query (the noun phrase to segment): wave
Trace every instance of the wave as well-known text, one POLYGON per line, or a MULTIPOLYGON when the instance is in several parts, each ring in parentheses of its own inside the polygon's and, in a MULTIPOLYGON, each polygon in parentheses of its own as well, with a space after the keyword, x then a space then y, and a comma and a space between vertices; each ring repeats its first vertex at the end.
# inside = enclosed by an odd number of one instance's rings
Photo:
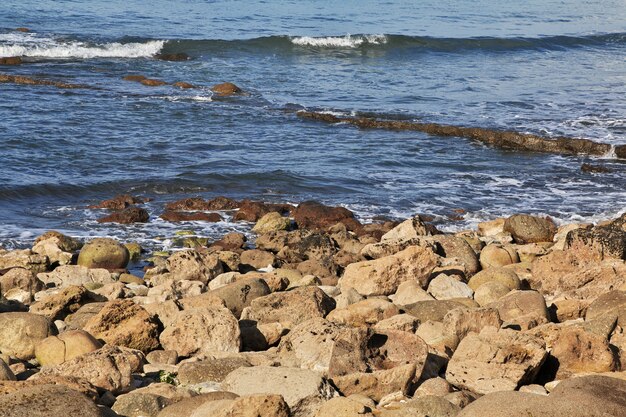
POLYGON ((358 35, 354 36, 348 35, 340 37, 318 37, 320 38, 306 36, 302 37, 295 37, 290 39, 294 45, 320 47, 331 47, 354 48, 364 45, 377 45, 386 44, 388 40, 387 36, 383 35, 358 35))
POLYGON ((58 59, 83 59, 106 58, 144 58, 151 57, 160 52, 167 41, 161 40, 150 40, 143 42, 124 42, 96 43, 84 41, 56 39, 51 37, 44 37, 33 34, 2 34, 0 38, 0 57, 19 56, 33 58, 58 59))

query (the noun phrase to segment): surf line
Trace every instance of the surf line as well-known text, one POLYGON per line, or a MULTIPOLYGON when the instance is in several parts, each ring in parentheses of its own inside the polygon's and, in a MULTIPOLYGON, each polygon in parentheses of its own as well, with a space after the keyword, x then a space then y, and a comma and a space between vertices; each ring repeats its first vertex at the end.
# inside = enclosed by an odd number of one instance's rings
POLYGON ((552 138, 512 131, 507 131, 474 127, 468 127, 431 123, 377 119, 369 117, 336 116, 331 114, 305 110, 296 112, 298 117, 332 124, 350 124, 362 129, 380 129, 400 131, 417 131, 437 136, 468 138, 495 147, 510 150, 568 155, 586 155, 601 156, 612 155, 621 159, 626 159, 626 145, 613 145, 580 138, 560 137, 552 138))

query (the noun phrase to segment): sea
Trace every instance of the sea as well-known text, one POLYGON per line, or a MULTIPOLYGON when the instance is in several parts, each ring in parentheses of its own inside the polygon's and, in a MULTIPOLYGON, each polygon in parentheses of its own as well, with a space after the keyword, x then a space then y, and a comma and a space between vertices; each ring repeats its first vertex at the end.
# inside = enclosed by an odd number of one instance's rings
POLYGON ((23 56, 23 66, 0 66, 0 74, 19 75, 89 85, 91 89, 59 89, 51 86, 0 84, 0 244, 6 248, 29 246, 39 234, 51 229, 82 238, 108 236, 141 243, 152 249, 169 249, 182 229, 212 239, 230 231, 249 232, 250 224, 231 222, 228 214, 219 223, 171 223, 159 219, 165 203, 188 197, 225 197, 297 204, 308 199, 348 207, 365 223, 381 216, 399 220, 419 213, 428 215, 442 231, 454 231, 475 227, 478 222, 518 212, 551 216, 557 223, 598 221, 626 213, 626 162, 609 154, 597 157, 555 155, 501 150, 462 138, 443 138, 420 132, 365 130, 346 124, 329 125, 297 117, 297 110, 306 110, 518 131, 546 136, 580 137, 616 145, 626 143, 626 0, 530 0, 516 3, 496 0, 295 1, 49 0, 0 0, 0 57, 23 56), (107 213, 87 207, 120 193, 152 198, 146 206, 151 216, 149 223, 129 225, 101 224, 96 220, 107 213), (121 79, 133 73, 172 83, 183 80, 199 87, 184 91, 173 86, 149 87, 121 79), (216 97, 209 87, 220 82, 233 82, 246 92, 234 97, 216 97), (186 53, 190 59, 178 62, 155 59, 157 54, 186 53), (609 169, 606 173, 581 172, 583 162, 609 169))

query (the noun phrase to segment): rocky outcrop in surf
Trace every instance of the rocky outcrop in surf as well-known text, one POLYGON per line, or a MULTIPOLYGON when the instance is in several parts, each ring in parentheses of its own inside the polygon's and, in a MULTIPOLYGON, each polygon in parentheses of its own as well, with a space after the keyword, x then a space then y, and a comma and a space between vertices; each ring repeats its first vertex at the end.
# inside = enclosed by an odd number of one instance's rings
POLYGON ((363 129, 381 129, 407 131, 418 131, 437 136, 469 138, 494 147, 511 150, 530 152, 552 153, 567 155, 586 155, 603 156, 614 152, 617 157, 626 159, 626 145, 613 146, 609 144, 601 143, 587 139, 563 137, 549 138, 536 135, 517 132, 475 127, 466 127, 432 123, 425 123, 409 121, 383 120, 366 117, 339 117, 328 113, 305 111, 300 111, 296 114, 302 118, 335 124, 340 123, 347 123, 363 129))
POLYGON ((0 83, 9 83, 25 85, 38 85, 53 86, 58 88, 67 89, 79 89, 94 88, 87 85, 81 84, 76 84, 50 80, 45 79, 41 79, 25 76, 14 75, 4 74, 0 74, 0 83))

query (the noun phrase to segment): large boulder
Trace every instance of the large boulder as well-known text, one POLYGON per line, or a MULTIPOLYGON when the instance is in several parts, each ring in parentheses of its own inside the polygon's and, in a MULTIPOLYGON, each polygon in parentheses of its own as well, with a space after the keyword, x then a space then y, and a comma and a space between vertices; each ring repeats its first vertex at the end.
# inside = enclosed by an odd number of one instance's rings
POLYGON ((89 268, 85 266, 77 265, 64 265, 56 268, 50 272, 37 274, 37 278, 47 285, 53 285, 57 287, 63 287, 72 285, 105 284, 114 282, 109 271, 103 268, 89 268))
POLYGON ((492 327, 487 327, 478 334, 470 333, 460 343, 449 362, 446 373, 446 380, 457 387, 470 390, 479 394, 486 394, 498 391, 514 390, 519 386, 526 383, 531 383, 534 379, 547 356, 544 342, 537 337, 506 329, 498 330, 492 327))
POLYGON ((457 236, 447 235, 436 235, 430 238, 440 246, 443 258, 455 258, 462 266, 463 264, 467 276, 471 276, 480 270, 481 267, 476 253, 465 239, 457 236))
POLYGON ((424 222, 418 215, 410 219, 408 219, 393 228, 393 229, 386 233, 381 238, 381 242, 386 243, 398 243, 433 234, 434 228, 428 226, 424 222))
POLYGON ((103 268, 109 270, 123 269, 127 266, 130 256, 128 251, 125 246, 113 239, 107 238, 96 238, 84 245, 79 254, 77 264, 89 268, 103 268))
POLYGON ((46 317, 36 314, 21 312, 0 313, 0 352, 25 360, 33 359, 35 356, 35 345, 52 334, 53 332, 50 321, 46 317))
POLYGON ((581 228, 570 231, 566 236, 565 249, 574 251, 587 253, 587 256, 594 257, 600 260, 607 258, 620 259, 626 260, 626 230, 617 227, 607 226, 599 226, 591 229, 585 229, 581 228))
POLYGON ((515 325, 522 329, 529 329, 541 324, 549 322, 550 320, 549 314, 544 297, 536 291, 528 291, 516 290, 510 292, 498 300, 485 306, 498 310, 500 317, 505 324, 510 325, 515 325))
POLYGON ((483 396, 466 407, 457 416, 459 417, 563 417, 622 416, 626 411, 626 381, 605 376, 584 376, 586 377, 573 378, 560 382, 554 390, 548 396, 514 391, 493 393, 483 396))
POLYGON ((53 366, 44 366, 36 376, 40 377, 53 376, 63 376, 78 377, 86 380, 98 388, 116 393, 128 390, 133 382, 132 374, 141 370, 144 359, 143 354, 139 351, 122 347, 106 345, 103 348, 74 358, 61 364, 53 366))
POLYGON ((519 257, 516 251, 510 246, 503 246, 495 244, 491 244, 482 249, 479 259, 482 269, 486 269, 494 267, 501 267, 519 262, 519 257))
POLYGON ((522 214, 516 214, 506 219, 504 226, 504 231, 510 233, 516 243, 520 244, 546 242, 552 242, 557 230, 556 226, 552 220, 548 218, 543 218, 522 214))
POLYGON ((197 280, 206 283, 214 278, 224 272, 223 266, 218 256, 204 251, 192 250, 184 250, 174 254, 167 259, 167 268, 171 276, 175 280, 197 280))
POLYGON ((47 256, 37 254, 28 249, 16 250, 5 252, 0 252, 0 270, 8 270, 14 268, 23 268, 31 271, 35 273, 43 272, 47 270, 49 262, 47 256))
POLYGON ((424 289, 427 285, 432 272, 438 264, 438 257, 429 249, 418 246, 412 246, 394 255, 381 258, 375 260, 359 262, 348 265, 340 282, 341 287, 351 287, 364 296, 379 295, 389 295, 395 293, 401 283, 410 280, 417 280, 424 289))
POLYGON ((472 290, 477 291, 478 288, 484 284, 490 282, 499 282, 511 290, 521 289, 521 281, 515 271, 509 268, 497 267, 493 267, 481 271, 476 274, 468 281, 468 285, 472 290))
POLYGON ((287 217, 282 216, 279 212, 270 212, 262 217, 255 225, 252 230, 254 232, 260 235, 274 231, 287 230, 291 227, 291 220, 287 217))
POLYGON ((373 326, 382 320, 387 319, 395 315, 400 314, 400 309, 394 304, 386 300, 373 298, 360 301, 350 305, 345 308, 333 310, 327 317, 329 321, 336 323, 349 325, 354 327, 373 326))
POLYGON ((148 222, 149 218, 149 214, 147 210, 143 208, 131 206, 122 210, 114 212, 110 214, 98 219, 98 223, 116 223, 125 224, 140 223, 144 223, 148 222))
POLYGON ((121 346, 139 350, 145 353, 155 349, 159 346, 159 326, 157 318, 150 314, 143 308, 135 303, 131 300, 124 299, 111 301, 105 304, 103 308, 94 316, 90 318, 84 326, 84 330, 90 333, 96 338, 104 340, 107 344, 121 346))
POLYGON ((30 308, 30 312, 42 315, 46 317, 52 321, 65 319, 69 315, 76 312, 81 306, 94 301, 96 295, 88 291, 85 287, 72 285, 61 290, 61 291, 43 297, 38 301, 32 304, 30 308))
POLYGON ((234 316, 228 309, 219 307, 207 307, 178 312, 174 321, 161 333, 160 338, 161 345, 168 350, 176 350, 182 357, 204 354, 209 354, 216 351, 223 352, 239 352, 241 345, 239 324, 234 316))
POLYGON ((190 385, 209 382, 222 382, 228 374, 241 367, 248 367, 252 365, 245 359, 241 357, 225 357, 223 358, 216 358, 193 362, 186 362, 180 365, 177 378, 180 383, 184 385, 190 385))
POLYGON ((0 417, 65 417, 70 416, 93 417, 101 417, 102 415, 100 410, 92 400, 79 392, 60 385, 36 385, 38 386, 27 387, 13 393, 4 395, 0 395, 0 417))
POLYGON ((11 290, 20 290, 25 292, 30 296, 28 301, 32 301, 34 294, 43 289, 44 285, 35 275, 32 271, 22 268, 12 268, 0 277, 0 297, 7 297, 7 293, 11 290))
POLYGON ((102 344, 91 335, 83 330, 68 330, 57 336, 50 336, 37 344, 35 348, 35 356, 38 362, 42 366, 48 366, 57 365, 84 354, 95 351, 101 348, 102 344))
POLYGON ((181 303, 185 309, 206 305, 207 298, 214 298, 221 299, 227 307, 237 318, 241 316, 243 309, 249 306, 253 300, 270 294, 271 292, 265 280, 258 278, 241 278, 232 283, 226 285, 197 296, 182 299, 181 303))
POLYGON ((335 306, 334 300, 317 287, 301 287, 290 291, 273 293, 265 296, 254 299, 249 306, 244 309, 241 316, 241 320, 251 320, 261 324, 278 322, 287 328, 291 328, 307 320, 318 317, 325 317, 335 306))
POLYGON ((332 381, 334 384, 344 396, 356 395, 360 395, 368 397, 377 402, 387 395, 398 392, 406 395, 414 382, 416 381, 416 368, 414 364, 410 364, 400 366, 387 370, 379 370, 367 373, 361 372, 353 373, 342 376, 333 377, 332 381))
POLYGON ((360 227, 360 223, 354 218, 354 214, 348 209, 341 207, 329 207, 314 201, 307 201, 298 205, 293 212, 295 221, 300 229, 326 229, 338 223, 342 223, 350 230, 356 230, 360 227))
POLYGON ((274 394, 281 395, 289 406, 293 416, 304 416, 312 414, 323 403, 337 394, 330 383, 317 373, 307 369, 280 367, 256 366, 258 367, 240 367, 228 375, 221 385, 222 389, 232 392, 241 396, 260 394, 274 394))

